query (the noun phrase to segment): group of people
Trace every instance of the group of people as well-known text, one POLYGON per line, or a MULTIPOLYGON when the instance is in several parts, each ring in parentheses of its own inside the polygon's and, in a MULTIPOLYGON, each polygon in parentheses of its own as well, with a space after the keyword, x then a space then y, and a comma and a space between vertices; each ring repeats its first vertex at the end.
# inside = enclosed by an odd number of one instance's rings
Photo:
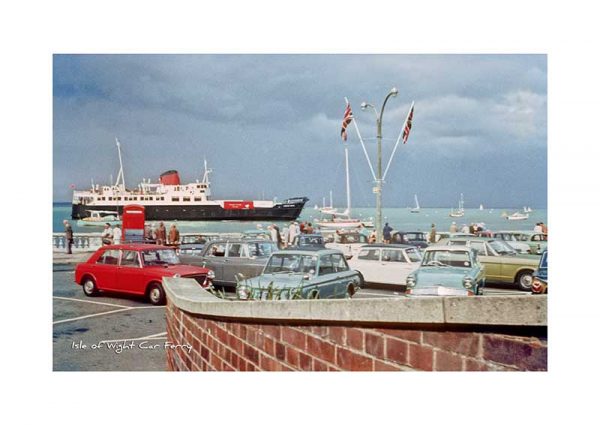
POLYGON ((540 232, 546 234, 548 233, 548 229, 546 224, 543 222, 538 222, 540 223, 536 223, 533 230, 536 232, 540 232))
MULTIPOLYGON (((280 249, 281 249, 292 244, 295 238, 300 234, 311 234, 315 233, 315 229, 313 227, 311 222, 292 222, 288 227, 281 230, 277 224, 270 224, 267 228, 270 234, 271 240, 275 241, 280 249)), ((257 229, 261 230, 263 225, 257 224, 257 229)))
POLYGON ((180 245, 180 233, 178 229, 175 224, 172 224, 167 234, 167 229, 164 222, 160 221, 157 228, 155 225, 146 225, 144 229, 144 240, 150 242, 154 242, 159 245, 180 245))

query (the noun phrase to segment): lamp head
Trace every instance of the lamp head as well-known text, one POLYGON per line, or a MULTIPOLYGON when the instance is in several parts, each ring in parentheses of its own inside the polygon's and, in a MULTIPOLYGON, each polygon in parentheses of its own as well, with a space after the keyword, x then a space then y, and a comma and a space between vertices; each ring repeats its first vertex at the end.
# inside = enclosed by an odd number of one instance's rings
POLYGON ((366 102, 362 102, 361 104, 361 108, 363 111, 367 109, 368 105, 366 102))
POLYGON ((395 87, 393 87, 390 92, 390 93, 394 98, 398 93, 398 89, 395 87))

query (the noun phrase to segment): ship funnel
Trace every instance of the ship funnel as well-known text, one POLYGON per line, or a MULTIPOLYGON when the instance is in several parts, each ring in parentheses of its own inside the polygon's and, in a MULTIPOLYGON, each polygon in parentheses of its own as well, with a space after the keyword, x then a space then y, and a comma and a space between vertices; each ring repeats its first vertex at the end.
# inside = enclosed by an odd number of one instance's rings
POLYGON ((165 172, 160 175, 160 183, 164 184, 165 185, 180 185, 180 179, 177 171, 175 170, 170 170, 165 172))

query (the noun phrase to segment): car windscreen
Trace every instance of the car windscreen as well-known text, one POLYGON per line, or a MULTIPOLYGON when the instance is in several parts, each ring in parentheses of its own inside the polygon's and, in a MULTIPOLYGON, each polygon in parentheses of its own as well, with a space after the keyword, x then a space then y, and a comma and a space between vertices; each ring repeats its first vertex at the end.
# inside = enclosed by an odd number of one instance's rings
POLYGON ((179 258, 173 249, 157 249, 155 250, 148 250, 142 251, 142 255, 143 259, 145 265, 153 265, 176 264, 180 264, 179 258))
POLYGON ((362 243, 365 244, 369 241, 368 240, 366 236, 361 234, 344 234, 339 236, 339 243, 346 244, 362 243))
POLYGON ((274 252, 278 250, 276 244, 269 242, 252 242, 247 244, 248 248, 249 255, 252 257, 268 257, 274 252))
POLYGON ((489 244, 492 249, 497 253, 501 255, 512 255, 516 254, 516 250, 509 245, 504 241, 498 240, 491 240, 493 241, 489 241, 489 244))
POLYGON ((313 255, 293 254, 288 254, 284 255, 273 255, 270 259, 264 270, 263 274, 286 273, 310 273, 311 269, 314 272, 316 268, 317 261, 317 257, 313 255))
POLYGON ((425 241, 424 235, 421 233, 406 233, 405 236, 406 240, 411 241, 425 241))
POLYGON ((406 249, 405 252, 411 262, 420 262, 422 259, 422 257, 420 253, 417 249, 406 249))
POLYGON ((437 250, 433 251, 425 251, 423 259, 422 266, 441 266, 464 267, 468 268, 471 267, 471 261, 469 253, 466 251, 454 251, 437 250))

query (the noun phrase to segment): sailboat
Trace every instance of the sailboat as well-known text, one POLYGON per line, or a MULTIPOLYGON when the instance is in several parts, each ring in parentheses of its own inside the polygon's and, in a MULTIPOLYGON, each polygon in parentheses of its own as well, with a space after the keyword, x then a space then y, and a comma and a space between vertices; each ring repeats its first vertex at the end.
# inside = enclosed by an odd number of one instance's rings
POLYGON ((332 193, 330 190, 330 195, 331 207, 328 209, 322 208, 320 212, 333 216, 329 219, 315 220, 315 222, 320 228, 339 229, 350 229, 357 228, 362 226, 361 220, 357 219, 352 219, 350 216, 350 194, 349 173, 348 150, 347 146, 345 146, 346 183, 347 201, 347 209, 343 212, 339 212, 335 209, 332 208, 332 193))
POLYGON ((337 209, 333 207, 333 201, 332 192, 330 189, 330 205, 326 207, 325 201, 325 197, 323 197, 323 206, 320 210, 321 213, 328 214, 338 214, 338 213, 337 209))
POLYGON ((484 209, 483 204, 480 204, 479 209, 481 211, 485 210, 484 209))
POLYGON ((452 208, 451 211, 449 214, 450 217, 463 217, 464 215, 464 203, 463 194, 461 193, 459 204, 459 207, 455 212, 452 208))
POLYGON ((418 200, 416 193, 414 196, 415 200, 415 204, 416 206, 409 211, 412 213, 420 213, 420 208, 418 200))

